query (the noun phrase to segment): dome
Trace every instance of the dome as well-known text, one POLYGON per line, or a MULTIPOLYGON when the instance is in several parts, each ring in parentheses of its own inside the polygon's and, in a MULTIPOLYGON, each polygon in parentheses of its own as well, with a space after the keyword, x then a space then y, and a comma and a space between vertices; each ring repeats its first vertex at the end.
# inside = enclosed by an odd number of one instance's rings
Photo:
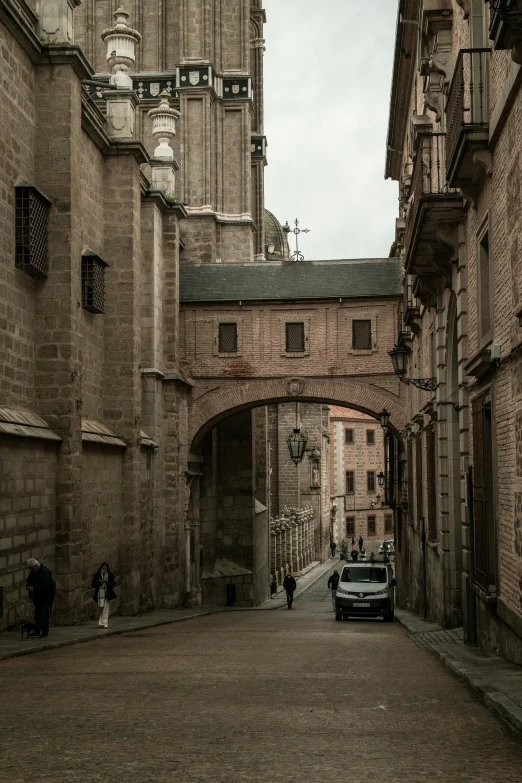
POLYGON ((265 209, 265 240, 264 245, 266 260, 279 260, 288 259, 290 254, 288 240, 288 234, 290 230, 288 223, 283 227, 273 213, 265 209))

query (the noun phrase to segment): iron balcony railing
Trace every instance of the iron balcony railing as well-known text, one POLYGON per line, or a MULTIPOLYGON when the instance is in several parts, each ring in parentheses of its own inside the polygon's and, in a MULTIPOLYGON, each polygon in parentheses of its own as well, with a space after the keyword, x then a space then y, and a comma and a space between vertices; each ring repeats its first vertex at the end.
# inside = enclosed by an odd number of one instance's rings
POLYGON ((410 274, 406 274, 404 279, 403 292, 403 320, 406 325, 409 325, 411 318, 418 314, 419 310, 419 300, 414 296, 413 292, 414 276, 410 274))
POLYGON ((453 188, 449 188, 446 178, 446 133, 424 133, 417 136, 416 152, 413 167, 410 195, 410 209, 406 223, 405 246, 408 252, 414 228, 416 214, 423 197, 440 196, 457 191, 453 188))
POLYGON ((483 48, 479 49, 464 49, 460 50, 449 90, 446 108, 447 124, 447 160, 450 165, 458 145, 461 132, 466 126, 478 128, 483 127, 487 128, 489 120, 488 95, 488 69, 490 49, 483 48))

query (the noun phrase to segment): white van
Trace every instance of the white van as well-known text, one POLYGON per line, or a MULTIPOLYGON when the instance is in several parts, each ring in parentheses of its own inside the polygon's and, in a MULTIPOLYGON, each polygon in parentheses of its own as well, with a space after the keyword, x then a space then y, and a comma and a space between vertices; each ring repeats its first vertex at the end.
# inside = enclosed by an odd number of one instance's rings
POLYGON ((383 560, 373 560, 364 562, 356 561, 346 564, 343 568, 336 592, 335 604, 336 612, 336 620, 341 620, 345 617, 351 616, 360 616, 383 617, 384 621, 391 622, 394 618, 394 588, 396 583, 390 563, 383 560))

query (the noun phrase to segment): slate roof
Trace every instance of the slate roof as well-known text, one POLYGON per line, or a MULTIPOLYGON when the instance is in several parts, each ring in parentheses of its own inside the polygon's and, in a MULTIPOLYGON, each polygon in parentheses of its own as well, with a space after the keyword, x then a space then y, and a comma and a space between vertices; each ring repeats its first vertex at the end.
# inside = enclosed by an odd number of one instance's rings
POLYGON ((296 263, 289 262, 280 264, 270 263, 186 264, 180 267, 180 299, 181 303, 198 302, 337 299, 391 297, 402 296, 402 273, 400 260, 395 258, 380 259, 300 262, 296 263))

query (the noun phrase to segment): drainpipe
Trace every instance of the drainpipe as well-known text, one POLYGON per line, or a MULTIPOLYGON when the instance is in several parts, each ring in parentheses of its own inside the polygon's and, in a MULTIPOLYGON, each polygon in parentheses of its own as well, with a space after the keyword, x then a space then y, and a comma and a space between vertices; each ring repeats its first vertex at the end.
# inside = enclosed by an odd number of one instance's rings
POLYGON ((192 604, 191 587, 191 521, 186 519, 184 528, 185 530, 185 597, 184 604, 186 608, 191 608, 192 604))

